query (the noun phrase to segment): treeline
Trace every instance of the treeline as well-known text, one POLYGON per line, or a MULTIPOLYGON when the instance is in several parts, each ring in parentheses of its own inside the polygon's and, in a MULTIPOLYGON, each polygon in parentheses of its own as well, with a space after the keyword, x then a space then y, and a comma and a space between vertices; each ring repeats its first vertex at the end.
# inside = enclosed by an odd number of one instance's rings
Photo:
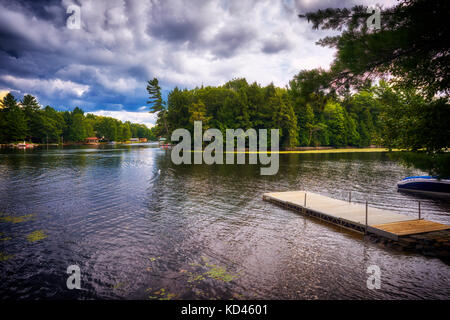
POLYGON ((131 138, 146 138, 150 140, 156 139, 151 129, 142 124, 136 124, 128 122, 124 122, 110 117, 98 116, 91 114, 84 114, 83 110, 77 107, 71 111, 58 111, 49 106, 41 109, 35 97, 26 94, 21 101, 17 101, 13 95, 8 93, 1 102, 0 109, 0 142, 4 143, 27 140, 37 143, 52 142, 50 143, 73 142, 82 142, 88 137, 95 137, 102 138, 109 141, 125 141, 131 138))
POLYGON ((166 128, 169 133, 178 128, 185 128, 193 131, 193 121, 202 121, 204 130, 210 127, 219 129, 224 133, 227 128, 235 129, 240 128, 245 130, 250 128, 259 129, 280 129, 280 143, 282 147, 289 148, 300 146, 368 146, 377 142, 381 132, 380 117, 380 106, 370 91, 360 93, 346 99, 338 99, 335 94, 322 92, 320 82, 315 73, 320 74, 320 69, 312 72, 303 72, 290 82, 290 88, 277 88, 273 84, 263 87, 256 83, 248 84, 245 79, 236 79, 218 87, 204 87, 191 90, 176 88, 169 93, 167 101, 167 108, 159 113, 156 130, 158 134, 164 135, 166 128))
POLYGON ((322 91, 323 73, 320 69, 312 71, 303 71, 292 80, 288 88, 277 88, 273 84, 263 87, 256 83, 248 84, 245 79, 236 79, 218 87, 204 87, 191 90, 175 88, 169 93, 166 106, 159 111, 156 129, 157 134, 169 136, 172 131, 178 128, 185 128, 193 131, 193 122, 197 120, 203 121, 203 130, 211 127, 219 129, 224 133, 226 128, 259 129, 280 129, 280 142, 282 147, 289 148, 300 146, 357 146, 362 147, 379 143, 382 127, 380 119, 381 105, 373 90, 368 90, 340 99, 335 93, 322 91))
POLYGON ((158 118, 155 130, 155 134, 169 137, 172 131, 178 128, 184 128, 193 131, 193 121, 202 121, 204 130, 211 128, 220 129, 224 135, 226 128, 280 129, 280 145, 284 148, 292 148, 298 146, 345 146, 366 147, 372 145, 415 150, 424 148, 430 151, 437 151, 447 147, 450 140, 450 132, 446 120, 450 118, 450 108, 446 97, 427 99, 414 89, 395 86, 383 81, 376 85, 367 85, 356 91, 337 92, 330 89, 330 74, 321 69, 303 70, 292 79, 286 88, 277 88, 273 84, 263 87, 256 83, 249 84, 245 79, 234 79, 221 86, 196 88, 191 90, 175 88, 169 93, 166 103, 160 98, 157 79, 150 80, 148 88, 153 112, 158 112, 158 118))

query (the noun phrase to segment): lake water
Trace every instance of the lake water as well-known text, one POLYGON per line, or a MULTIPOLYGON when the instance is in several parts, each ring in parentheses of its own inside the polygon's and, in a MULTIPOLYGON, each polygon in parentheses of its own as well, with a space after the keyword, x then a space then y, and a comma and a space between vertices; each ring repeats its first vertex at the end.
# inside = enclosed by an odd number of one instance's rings
POLYGON ((420 170, 406 168, 391 160, 385 153, 295 154, 280 155, 280 169, 276 176, 260 176, 259 165, 173 165, 170 159, 170 151, 148 146, 117 146, 106 148, 78 148, 23 150, 0 150, 0 230, 1 266, 0 297, 18 299, 162 299, 243 299, 450 299, 450 266, 441 260, 382 247, 357 234, 311 219, 262 201, 263 192, 303 189, 345 200, 351 189, 353 201, 362 202, 368 197, 370 205, 417 216, 417 200, 422 200, 422 214, 425 219, 450 224, 450 200, 419 197, 396 192, 396 182, 406 176, 424 174, 420 170), (81 272, 81 290, 68 290, 66 285, 68 265, 79 265, 81 272), (368 290, 366 268, 377 264, 381 270, 381 290, 368 290), (44 239, 35 241, 27 236, 38 230, 44 239))

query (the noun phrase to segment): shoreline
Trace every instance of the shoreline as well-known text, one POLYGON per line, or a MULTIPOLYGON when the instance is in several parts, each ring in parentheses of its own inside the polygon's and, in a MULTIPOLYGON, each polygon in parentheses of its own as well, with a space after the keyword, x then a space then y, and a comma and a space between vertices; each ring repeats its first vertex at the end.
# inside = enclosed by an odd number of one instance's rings
MULTIPOLYGON (((50 146, 54 147, 65 146, 87 146, 108 145, 120 145, 124 144, 129 145, 133 144, 152 143, 156 143, 154 142, 133 142, 129 143, 125 142, 118 142, 114 144, 111 144, 107 142, 102 142, 98 143, 65 143, 61 144, 55 143, 27 143, 27 148, 42 147, 50 146)), ((0 144, 0 148, 11 148, 9 149, 19 148, 18 145, 20 143, 8 143, 4 144, 0 144)))
MULTIPOLYGON (((388 148, 380 147, 362 147, 364 148, 346 147, 339 148, 333 147, 296 147, 295 150, 290 149, 284 150, 274 151, 268 150, 263 152, 261 151, 249 151, 247 147, 245 151, 225 151, 222 153, 237 153, 254 154, 265 153, 272 154, 270 153, 287 154, 304 154, 321 153, 325 154, 330 153, 355 153, 362 152, 366 153, 375 152, 390 152, 403 151, 400 149, 393 149, 389 150, 388 148)), ((34 143, 30 143, 25 149, 32 149, 38 147, 45 147, 49 146, 54 147, 87 146, 91 146, 112 145, 114 144, 105 143, 100 143, 91 144, 87 143, 66 143, 62 144, 52 143, 46 144, 34 143)), ((11 143, 7 144, 0 144, 0 149, 4 148, 7 149, 14 149, 19 148, 16 143, 11 143)), ((140 143, 131 143, 121 142, 113 145, 123 145, 142 144, 140 143)), ((147 144, 151 144, 153 142, 147 142, 147 144)), ((193 150, 190 152, 199 152, 193 150)))
MULTIPOLYGON (((269 150, 265 151, 247 151, 249 150, 243 151, 225 151, 222 153, 237 153, 254 154, 265 153, 272 154, 270 153, 287 154, 298 154, 321 153, 325 154, 330 153, 355 153, 362 152, 366 153, 375 152, 392 152, 403 151, 400 149, 393 149, 389 150, 388 148, 384 148, 380 147, 381 148, 328 148, 324 149, 302 150, 285 150, 273 151, 269 150)), ((204 152, 203 151, 190 151, 193 152, 204 152)))

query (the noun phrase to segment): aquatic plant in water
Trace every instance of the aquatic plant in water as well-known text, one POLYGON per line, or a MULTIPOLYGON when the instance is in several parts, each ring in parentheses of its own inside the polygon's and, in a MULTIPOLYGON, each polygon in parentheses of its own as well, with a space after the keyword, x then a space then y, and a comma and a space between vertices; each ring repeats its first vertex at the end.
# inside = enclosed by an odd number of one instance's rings
POLYGON ((198 274, 190 272, 188 272, 189 277, 187 281, 189 283, 197 283, 205 279, 205 278, 202 274, 198 274))
POLYGON ((116 284, 111 287, 114 289, 118 289, 124 286, 124 283, 122 282, 117 282, 116 284))
POLYGON ((47 236, 43 230, 37 230, 27 235, 27 239, 29 242, 33 242, 41 240, 47 238, 47 236))
POLYGON ((9 255, 3 252, 0 252, 0 262, 9 260, 10 259, 15 255, 9 255))
MULTIPOLYGON (((163 288, 162 288, 153 293, 149 296, 149 300, 150 299, 156 300, 154 299, 163 300, 171 300, 177 297, 177 294, 171 293, 167 291, 163 288)), ((152 289, 150 288, 146 290, 149 291, 152 289)))
POLYGON ((228 282, 234 280, 237 276, 232 275, 229 273, 227 271, 224 267, 221 267, 213 265, 206 265, 211 268, 211 269, 204 273, 207 276, 213 279, 219 280, 224 282, 228 282))
POLYGON ((209 269, 204 272, 197 273, 188 271, 183 269, 179 273, 187 273, 188 277, 187 283, 198 283, 208 278, 225 282, 229 282, 237 278, 237 275, 233 275, 228 272, 225 267, 223 267, 212 264, 209 263, 209 258, 202 256, 202 261, 205 265, 193 263, 188 264, 193 267, 205 267, 209 269))
POLYGON ((36 215, 32 214, 31 214, 19 216, 15 216, 2 214, 2 216, 0 216, 0 222, 17 223, 19 223, 27 221, 31 219, 36 215))

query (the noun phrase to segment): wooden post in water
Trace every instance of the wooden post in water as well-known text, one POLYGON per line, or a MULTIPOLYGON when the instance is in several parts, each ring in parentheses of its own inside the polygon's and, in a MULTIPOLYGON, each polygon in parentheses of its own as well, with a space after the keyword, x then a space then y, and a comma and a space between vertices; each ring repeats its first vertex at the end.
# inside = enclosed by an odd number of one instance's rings
POLYGON ((367 234, 368 224, 368 202, 366 199, 365 214, 365 234, 367 234))
POLYGON ((351 201, 351 191, 349 191, 349 204, 351 201))
POLYGON ((418 208, 419 212, 418 215, 420 221, 421 219, 421 202, 419 199, 418 204, 418 208))
POLYGON ((306 198, 307 194, 305 191, 304 202, 304 206, 306 209, 306 198))

